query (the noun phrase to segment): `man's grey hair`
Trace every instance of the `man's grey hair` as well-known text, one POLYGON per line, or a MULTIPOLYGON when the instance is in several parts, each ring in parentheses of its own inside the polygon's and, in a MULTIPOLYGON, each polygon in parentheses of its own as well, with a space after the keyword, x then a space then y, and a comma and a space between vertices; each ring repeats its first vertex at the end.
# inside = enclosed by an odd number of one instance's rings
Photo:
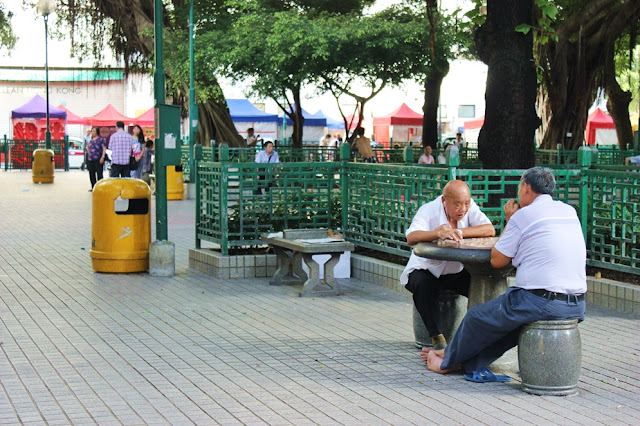
POLYGON ((549 168, 537 167, 533 167, 533 168, 526 170, 522 176, 521 181, 529 184, 535 193, 552 195, 555 188, 555 179, 553 173, 549 168))

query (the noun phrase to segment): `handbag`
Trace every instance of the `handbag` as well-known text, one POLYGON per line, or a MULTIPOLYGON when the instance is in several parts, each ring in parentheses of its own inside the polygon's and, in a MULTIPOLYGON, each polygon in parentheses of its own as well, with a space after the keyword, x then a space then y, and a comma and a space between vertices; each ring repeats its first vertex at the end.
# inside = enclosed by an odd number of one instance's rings
POLYGON ((130 162, 129 166, 130 170, 137 170, 138 166, 138 162, 136 160, 135 156, 131 156, 130 158, 130 162))

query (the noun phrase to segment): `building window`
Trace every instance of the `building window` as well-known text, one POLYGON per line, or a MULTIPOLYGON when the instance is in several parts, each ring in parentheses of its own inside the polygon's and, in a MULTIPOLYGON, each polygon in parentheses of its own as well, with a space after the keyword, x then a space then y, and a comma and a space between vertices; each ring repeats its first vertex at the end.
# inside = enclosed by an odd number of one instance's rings
POLYGON ((475 113, 475 105, 459 105, 458 110, 458 117, 461 118, 475 118, 476 114, 475 113))

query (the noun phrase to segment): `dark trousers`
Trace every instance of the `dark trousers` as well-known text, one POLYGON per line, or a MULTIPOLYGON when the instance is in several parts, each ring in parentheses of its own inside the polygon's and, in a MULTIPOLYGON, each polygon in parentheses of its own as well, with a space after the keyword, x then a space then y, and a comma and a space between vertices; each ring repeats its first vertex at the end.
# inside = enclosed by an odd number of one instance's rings
POLYGON ((470 308, 462 321, 455 334, 445 350, 445 356, 441 368, 450 369, 461 363, 467 374, 486 367, 501 356, 508 350, 517 345, 521 328, 524 325, 535 321, 548 320, 575 319, 583 320, 586 306, 585 301, 550 300, 536 295, 524 289, 517 287, 510 287, 504 294, 486 303, 470 308))
POLYGON ((100 164, 100 160, 87 160, 87 167, 89 174, 92 190, 95 185, 97 181, 103 179, 103 164, 100 164))
POLYGON ((120 177, 124 178, 128 178, 131 177, 129 164, 124 165, 114 164, 112 163, 111 167, 110 176, 112 178, 120 177))
POLYGON ((439 295, 442 290, 451 290, 458 294, 468 297, 470 282, 470 275, 464 268, 461 272, 454 274, 442 275, 437 279, 429 270, 413 270, 409 276, 409 280, 405 288, 412 293, 415 306, 421 317, 431 337, 441 334, 438 322, 439 302, 439 295))

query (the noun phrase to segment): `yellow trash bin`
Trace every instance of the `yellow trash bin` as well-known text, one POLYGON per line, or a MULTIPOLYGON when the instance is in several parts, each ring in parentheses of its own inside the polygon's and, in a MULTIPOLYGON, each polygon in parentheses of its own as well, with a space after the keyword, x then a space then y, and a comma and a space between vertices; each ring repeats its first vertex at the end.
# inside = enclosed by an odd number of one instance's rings
POLYGON ((183 170, 181 165, 177 166, 167 166, 167 200, 182 200, 183 198, 184 187, 183 186, 184 181, 183 176, 183 170))
POLYGON ((33 183, 53 183, 54 179, 54 154, 53 150, 47 149, 37 149, 33 151, 32 174, 33 183))
POLYGON ((149 187, 144 181, 138 179, 115 178, 100 180, 93 189, 92 208, 92 242, 90 254, 93 269, 98 272, 126 273, 147 271, 149 267, 149 249, 151 233, 151 223, 150 219, 151 197, 149 187))

